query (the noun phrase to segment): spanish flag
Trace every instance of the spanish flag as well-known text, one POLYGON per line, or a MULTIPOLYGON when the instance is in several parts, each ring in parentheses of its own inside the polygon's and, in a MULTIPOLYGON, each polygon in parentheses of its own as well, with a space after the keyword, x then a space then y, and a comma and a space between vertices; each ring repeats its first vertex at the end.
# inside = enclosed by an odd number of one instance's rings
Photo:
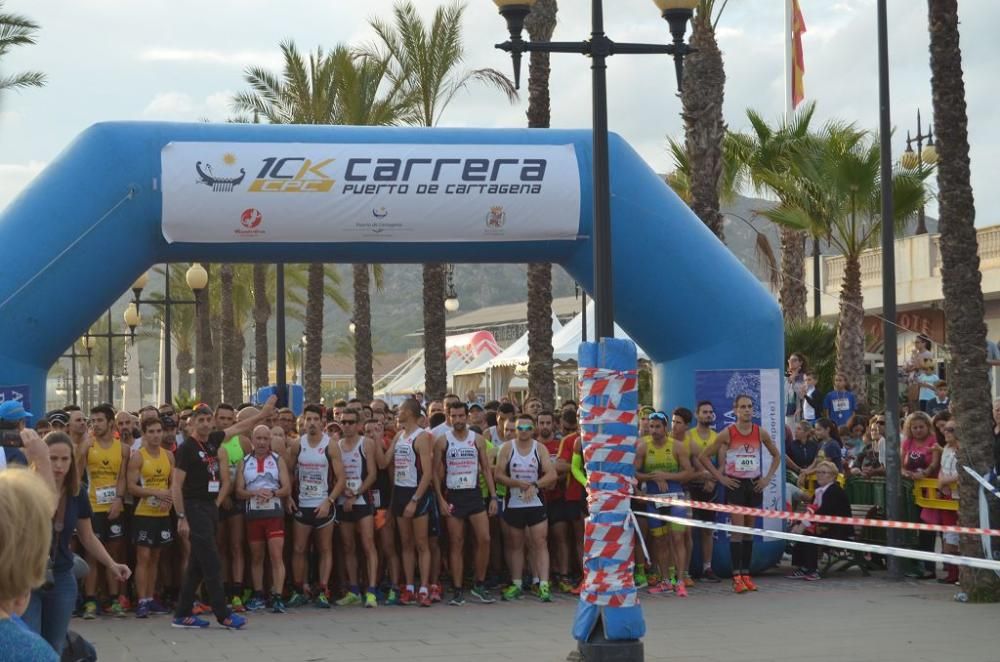
POLYGON ((805 68, 802 44, 802 35, 807 31, 801 11, 798 0, 792 0, 792 7, 790 25, 791 40, 793 45, 792 52, 791 75, 791 89, 792 109, 796 108, 805 98, 803 77, 804 79, 805 68))

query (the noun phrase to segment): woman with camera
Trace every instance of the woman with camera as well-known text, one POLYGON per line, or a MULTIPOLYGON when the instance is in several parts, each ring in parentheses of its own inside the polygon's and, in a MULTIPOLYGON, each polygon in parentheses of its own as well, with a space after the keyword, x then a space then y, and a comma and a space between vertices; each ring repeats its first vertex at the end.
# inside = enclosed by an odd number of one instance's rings
POLYGON ((116 563, 95 535, 90 520, 92 512, 86 491, 81 491, 77 464, 74 460, 74 447, 69 436, 61 432, 47 434, 44 441, 48 447, 51 472, 56 489, 56 509, 51 521, 52 533, 48 556, 48 568, 45 584, 32 592, 30 601, 23 619, 32 630, 39 633, 60 654, 65 642, 70 620, 77 596, 77 581, 74 575, 74 555, 69 545, 75 532, 84 549, 92 554, 118 581, 126 582, 132 573, 126 565, 116 563))

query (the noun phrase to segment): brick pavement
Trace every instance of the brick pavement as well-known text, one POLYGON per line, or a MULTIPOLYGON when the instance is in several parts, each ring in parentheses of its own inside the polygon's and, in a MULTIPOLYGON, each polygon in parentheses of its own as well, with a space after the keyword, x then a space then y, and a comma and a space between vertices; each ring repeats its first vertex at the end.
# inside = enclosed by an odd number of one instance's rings
MULTIPOLYGON (((792 582, 774 574, 760 578, 760 593, 741 596, 729 594, 727 584, 697 586, 686 601, 672 596, 642 596, 648 634, 644 640, 647 662, 753 662, 758 661, 851 662, 996 662, 1000 657, 993 638, 998 617, 998 606, 959 604, 952 601, 953 588, 925 582, 889 582, 877 576, 866 578, 847 575, 812 583, 792 582)), ((569 636, 576 599, 561 595, 549 606, 529 597, 515 604, 469 605, 461 609, 436 604, 432 609, 389 607, 367 610, 361 608, 301 609, 287 615, 252 614, 247 631, 231 632, 214 627, 198 632, 170 629, 168 618, 73 621, 72 626, 96 645, 102 661, 157 662, 199 661, 285 662, 447 660, 561 662, 576 645, 569 636)))

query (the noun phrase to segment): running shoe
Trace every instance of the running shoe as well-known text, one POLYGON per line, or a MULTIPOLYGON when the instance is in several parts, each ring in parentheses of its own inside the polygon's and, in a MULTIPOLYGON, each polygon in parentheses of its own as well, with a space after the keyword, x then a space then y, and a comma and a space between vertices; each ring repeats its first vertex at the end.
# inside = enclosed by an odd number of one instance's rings
POLYGON ((437 603, 442 601, 442 593, 441 586, 437 584, 431 584, 429 588, 430 601, 437 603))
POLYGON ((690 588, 695 586, 695 581, 685 572, 683 583, 685 587, 690 588))
POLYGON ((797 580, 805 578, 806 574, 802 569, 796 568, 793 572, 785 576, 786 579, 797 580))
POLYGON ((116 600, 111 602, 108 611, 111 615, 117 618, 124 618, 126 614, 125 610, 120 602, 116 600))
POLYGON ((377 608, 378 604, 377 598, 375 594, 371 592, 366 592, 365 597, 364 608, 377 608))
POLYGON ((542 582, 539 587, 538 595, 539 599, 543 602, 551 602, 552 600, 551 589, 548 582, 542 582))
POLYGON ((743 575, 742 578, 744 585, 748 591, 757 591, 758 589, 757 585, 752 581, 750 575, 743 575))
POLYGON ((259 597, 253 597, 246 603, 246 608, 251 612, 255 612, 264 610, 266 606, 264 600, 259 597))
POLYGON ((739 575, 734 575, 732 579, 732 587, 734 592, 738 594, 746 593, 750 589, 743 583, 743 577, 739 575))
POLYGON ((451 599, 449 601, 449 606, 464 606, 466 603, 463 593, 461 589, 454 589, 452 595, 451 599))
POLYGON ((342 598, 336 601, 337 606, 345 607, 354 605, 361 604, 363 601, 360 595, 349 590, 342 598))
POLYGON ((181 629, 203 629, 209 627, 209 622, 194 616, 188 616, 190 617, 178 618, 174 618, 171 623, 171 627, 181 629))
POLYGON ((283 614, 287 613, 285 604, 279 596, 273 596, 271 603, 271 612, 277 614, 283 614))
POLYGON ((219 624, 225 628, 233 630, 241 630, 247 623, 247 619, 235 613, 231 613, 227 618, 219 621, 219 624))
POLYGON ((231 608, 233 612, 239 613, 243 613, 247 611, 240 596, 234 596, 231 601, 231 608))
POLYGON ((308 600, 304 594, 294 590, 287 604, 288 608, 295 608, 300 607, 306 604, 308 600))
POLYGON ((560 579, 556 584, 556 590, 562 593, 572 593, 574 586, 564 579, 560 579))
POLYGON ((171 613, 170 609, 169 609, 155 598, 154 598, 147 602, 147 606, 151 615, 163 615, 171 613))
POLYGON ((253 590, 248 587, 243 590, 241 597, 242 602, 245 604, 250 601, 253 596, 253 590))
POLYGON ((144 619, 149 617, 150 611, 147 601, 141 599, 135 611, 135 617, 144 619))
POLYGON ((681 581, 674 585, 674 590, 677 596, 683 598, 688 597, 688 594, 685 582, 681 581))
POLYGON ((507 601, 511 601, 519 599, 523 596, 523 592, 522 588, 513 584, 502 591, 502 600, 507 601))
POLYGON ((412 591, 405 589, 400 593, 398 604, 404 606, 408 606, 414 604, 416 601, 416 596, 412 591))
POLYGON ((701 577, 703 581, 714 583, 718 583, 722 580, 715 574, 711 567, 704 569, 701 577))
POLYGON ((83 608, 83 620, 92 620, 97 618, 97 606, 96 602, 92 600, 89 600, 84 603, 83 608))
POLYGON ((634 583, 636 588, 646 588, 649 584, 647 576, 644 571, 638 571, 634 573, 634 583))
POLYGON ((660 582, 648 588, 648 593, 655 595, 666 594, 670 594, 673 592, 673 588, 669 581, 661 581, 660 582))
POLYGON ((496 601, 489 589, 488 589, 483 585, 478 585, 471 588, 470 594, 484 604, 492 604, 496 601))
POLYGON ((127 596, 123 595, 119 595, 117 599, 117 603, 121 606, 123 611, 131 611, 132 607, 131 603, 127 596))
POLYGON ((582 578, 579 583, 570 591, 570 593, 575 595, 579 595, 583 588, 584 584, 584 580, 582 578))
POLYGON ((817 581, 821 579, 820 575, 816 570, 804 573, 803 579, 806 581, 817 581))
POLYGON ((211 607, 205 604, 198 601, 195 601, 192 608, 192 614, 197 616, 202 614, 209 613, 212 611, 211 607))
POLYGON ((386 595, 385 604, 388 605, 396 605, 400 604, 400 599, 398 591, 394 587, 390 587, 386 595))
POLYGON ((429 607, 432 605, 432 601, 429 592, 420 592, 418 598, 418 602, 420 607, 429 607))
POLYGON ((325 609, 331 609, 331 604, 329 598, 326 592, 321 591, 316 594, 313 600, 313 604, 318 608, 325 609))

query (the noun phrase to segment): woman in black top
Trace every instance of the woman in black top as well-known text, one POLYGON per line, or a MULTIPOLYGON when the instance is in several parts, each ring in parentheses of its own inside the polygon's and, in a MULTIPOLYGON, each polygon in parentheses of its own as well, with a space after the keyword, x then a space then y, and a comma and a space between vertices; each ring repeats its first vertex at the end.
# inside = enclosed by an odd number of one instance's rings
MULTIPOLYGON (((836 480, 838 473, 837 467, 831 461, 823 461, 816 466, 817 486, 812 503, 808 508, 810 513, 822 515, 850 517, 852 514, 850 502, 845 491, 836 480)), ((799 542, 794 546, 792 564, 796 568, 788 578, 812 581, 820 579, 817 569, 818 563, 819 545, 799 542)), ((850 539, 852 532, 851 527, 847 525, 799 522, 791 529, 796 533, 805 532, 820 537, 842 540, 850 539)))

